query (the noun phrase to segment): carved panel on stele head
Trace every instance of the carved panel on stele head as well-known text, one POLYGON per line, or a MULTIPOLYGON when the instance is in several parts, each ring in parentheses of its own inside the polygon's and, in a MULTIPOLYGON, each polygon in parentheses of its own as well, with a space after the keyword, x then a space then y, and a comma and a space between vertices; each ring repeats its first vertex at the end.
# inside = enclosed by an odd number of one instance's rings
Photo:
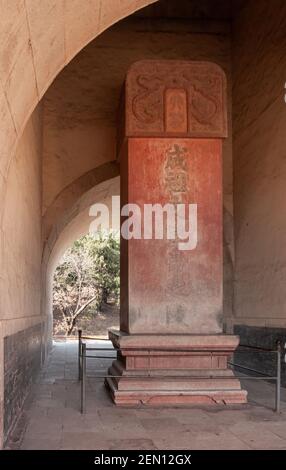
POLYGON ((134 63, 127 74, 125 89, 125 136, 150 136, 157 137, 170 136, 208 138, 220 138, 227 137, 226 86, 225 74, 218 65, 207 62, 199 62, 164 60, 160 61, 152 60, 145 60, 134 63))

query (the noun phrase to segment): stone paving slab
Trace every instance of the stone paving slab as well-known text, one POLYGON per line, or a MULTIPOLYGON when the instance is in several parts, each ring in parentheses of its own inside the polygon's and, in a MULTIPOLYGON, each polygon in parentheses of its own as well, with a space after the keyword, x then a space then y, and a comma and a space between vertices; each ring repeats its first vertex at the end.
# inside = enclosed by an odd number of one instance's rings
MULTIPOLYGON (((274 393, 273 385, 263 382, 249 385, 250 403, 245 406, 219 407, 161 408, 119 408, 114 406, 102 382, 88 379, 87 387, 86 414, 81 415, 79 411, 80 388, 77 378, 77 342, 54 344, 53 353, 26 401, 22 415, 6 446, 7 449, 91 449, 98 450, 105 449, 120 450, 137 449, 142 450, 199 449, 286 449, 286 395, 283 389, 282 413, 278 415, 272 411, 274 393)), ((88 367, 89 375, 95 369, 106 369, 109 361, 98 363, 94 360, 88 367)))

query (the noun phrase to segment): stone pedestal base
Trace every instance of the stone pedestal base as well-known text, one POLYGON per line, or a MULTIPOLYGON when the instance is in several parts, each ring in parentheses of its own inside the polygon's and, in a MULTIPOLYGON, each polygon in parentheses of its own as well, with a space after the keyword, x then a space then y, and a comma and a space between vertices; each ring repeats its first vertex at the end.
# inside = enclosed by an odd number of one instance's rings
POLYGON ((238 346, 239 337, 228 335, 131 335, 120 332, 110 331, 109 336, 115 348, 120 349, 117 360, 113 362, 108 374, 113 377, 106 379, 106 385, 110 392, 114 402, 118 405, 180 405, 203 404, 236 404, 247 403, 247 392, 241 389, 240 382, 227 367, 227 359, 238 346))

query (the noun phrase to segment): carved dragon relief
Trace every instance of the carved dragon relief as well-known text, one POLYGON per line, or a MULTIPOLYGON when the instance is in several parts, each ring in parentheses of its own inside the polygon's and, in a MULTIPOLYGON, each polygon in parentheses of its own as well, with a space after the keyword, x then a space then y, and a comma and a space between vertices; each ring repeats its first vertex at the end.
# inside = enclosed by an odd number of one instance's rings
POLYGON ((143 75, 136 77, 136 80, 139 90, 138 94, 133 98, 132 103, 132 110, 134 115, 139 122, 143 122, 145 124, 152 124, 160 119, 161 105, 161 99, 160 93, 158 93, 164 84, 163 79, 159 77, 150 77, 143 75))
POLYGON ((189 99, 190 115, 195 119, 192 123, 195 128, 199 125, 206 126, 206 128, 213 128, 215 129, 218 123, 217 118, 222 115, 222 107, 220 104, 222 101, 222 88, 221 77, 214 75, 207 74, 205 77, 202 73, 201 75, 184 74, 184 77, 189 84, 188 91, 189 89, 189 99))
MULTIPOLYGON (((164 114, 166 105, 165 101, 166 91, 172 89, 183 89, 187 92, 188 112, 188 124, 187 135, 194 135, 226 136, 225 95, 225 86, 222 72, 212 70, 212 65, 193 63, 187 66, 181 63, 177 66, 172 64, 168 66, 167 61, 152 67, 148 60, 145 68, 143 60, 137 70, 131 70, 128 80, 127 92, 127 100, 128 126, 127 133, 136 133, 162 134, 166 133, 164 114)), ((175 106, 172 112, 177 112, 175 106)), ((178 115, 173 117, 178 121, 178 115)))

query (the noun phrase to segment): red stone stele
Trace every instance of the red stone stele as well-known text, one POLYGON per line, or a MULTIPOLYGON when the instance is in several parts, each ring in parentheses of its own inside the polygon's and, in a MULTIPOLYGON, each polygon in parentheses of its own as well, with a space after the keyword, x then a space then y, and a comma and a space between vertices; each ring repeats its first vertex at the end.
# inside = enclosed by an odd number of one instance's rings
POLYGON ((147 61, 135 62, 127 74, 121 120, 118 150, 120 161, 121 187, 121 205, 136 204, 144 214, 144 204, 197 204, 197 245, 191 250, 178 250, 179 239, 166 239, 166 226, 163 239, 121 239, 121 288, 120 331, 110 331, 109 336, 118 353, 117 359, 111 366, 106 384, 115 403, 119 405, 176 405, 226 403, 246 403, 247 395, 227 364, 227 360, 239 344, 239 337, 222 333, 222 138, 227 137, 226 102, 226 83, 224 74, 218 66, 210 63, 177 61, 147 61))

